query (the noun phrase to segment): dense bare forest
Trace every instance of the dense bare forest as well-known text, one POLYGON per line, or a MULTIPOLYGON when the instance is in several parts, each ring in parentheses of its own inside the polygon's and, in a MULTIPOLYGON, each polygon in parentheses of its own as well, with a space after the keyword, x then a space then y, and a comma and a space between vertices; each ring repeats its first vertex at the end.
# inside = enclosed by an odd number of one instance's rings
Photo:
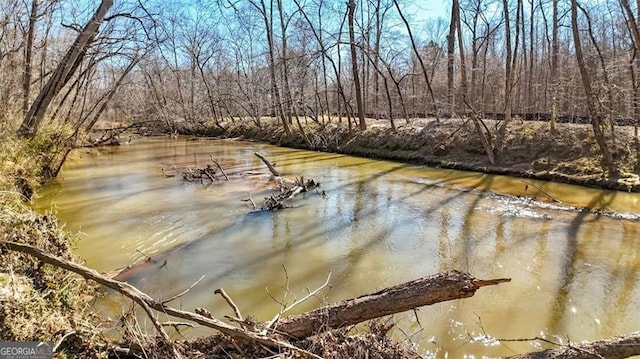
MULTIPOLYGON (((491 163, 505 151, 504 134, 513 119, 546 119, 552 132, 558 122, 592 123, 595 140, 610 174, 616 170, 607 135, 617 125, 635 125, 639 111, 640 59, 639 7, 625 0, 589 2, 549 0, 497 1, 493 0, 451 1, 449 18, 424 19, 425 10, 407 10, 407 3, 399 0, 333 2, 329 1, 200 1, 167 4, 160 2, 103 1, 99 6, 78 1, 2 1, 0 52, 0 71, 3 77, 0 100, 3 118, 24 119, 20 131, 22 135, 34 135, 42 121, 66 124, 76 132, 89 130, 101 119, 124 123, 158 120, 172 131, 211 125, 224 129, 224 121, 251 121, 259 126, 266 116, 278 118, 285 133, 297 132, 306 139, 301 120, 324 124, 332 117, 351 129, 366 130, 369 120, 386 119, 395 131, 397 121, 425 118, 471 117, 491 163), (484 118, 499 120, 497 126, 486 126, 484 118)), ((416 6, 431 7, 427 1, 416 6)))

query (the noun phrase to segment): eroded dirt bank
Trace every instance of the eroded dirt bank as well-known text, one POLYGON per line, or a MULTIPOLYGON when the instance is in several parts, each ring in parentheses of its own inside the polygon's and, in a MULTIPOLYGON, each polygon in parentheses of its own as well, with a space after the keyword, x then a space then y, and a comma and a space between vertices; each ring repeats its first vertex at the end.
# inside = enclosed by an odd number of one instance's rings
MULTIPOLYGON (((514 121, 509 125, 501 157, 496 164, 490 164, 472 123, 461 119, 423 120, 414 120, 407 124, 403 122, 394 133, 386 120, 369 120, 367 130, 362 132, 355 129, 350 132, 345 122, 339 125, 335 122, 324 126, 309 120, 303 122, 304 136, 294 121, 291 135, 285 134, 281 125, 272 119, 262 120, 259 128, 254 122, 240 121, 224 123, 225 130, 215 126, 183 129, 185 134, 231 138, 237 137, 266 142, 281 146, 340 153, 365 157, 385 159, 439 167, 546 180, 625 191, 639 192, 638 157, 632 127, 618 127, 606 129, 607 139, 619 170, 618 177, 608 177, 601 163, 601 157, 590 125, 578 124, 557 124, 556 131, 550 131, 549 123, 533 121, 514 121)), ((494 132, 497 123, 486 120, 487 127, 494 132)))

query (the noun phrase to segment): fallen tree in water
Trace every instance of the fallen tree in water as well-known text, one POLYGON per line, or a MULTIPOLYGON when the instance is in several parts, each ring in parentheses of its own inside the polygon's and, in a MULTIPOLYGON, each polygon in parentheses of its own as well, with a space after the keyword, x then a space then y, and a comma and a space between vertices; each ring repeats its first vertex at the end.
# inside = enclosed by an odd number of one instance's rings
POLYGON ((278 186, 278 193, 265 198, 265 201, 260 210, 265 210, 276 211, 282 209, 291 207, 292 206, 285 203, 298 195, 320 187, 320 183, 312 179, 308 179, 305 181, 304 177, 292 179, 281 176, 279 172, 275 169, 275 165, 270 162, 262 155, 256 152, 255 155, 262 160, 269 170, 278 186))
POLYGON ((173 172, 165 170, 165 168, 160 168, 165 177, 175 177, 176 174, 180 173, 185 181, 190 182, 199 182, 203 183, 206 181, 214 182, 218 181, 217 176, 222 175, 227 182, 230 179, 219 162, 215 160, 211 154, 209 154, 212 164, 208 164, 202 168, 193 168, 179 169, 173 164, 173 172))
MULTIPOLYGON (((219 320, 205 309, 198 309, 197 313, 174 308, 167 305, 168 301, 157 300, 128 283, 117 281, 101 274, 94 270, 45 252, 33 246, 7 241, 0 241, 0 248, 22 253, 38 258, 43 263, 65 269, 121 293, 141 306, 149 317, 165 347, 170 349, 168 353, 175 358, 181 357, 180 348, 168 336, 154 311, 194 322, 205 327, 212 328, 235 340, 234 346, 260 344, 278 351, 289 351, 305 357, 319 358, 319 356, 299 346, 299 340, 379 317, 401 312, 422 306, 455 299, 471 297, 480 288, 510 281, 510 279, 478 280, 468 274, 456 271, 452 271, 418 279, 377 292, 317 309, 313 311, 284 318, 280 322, 260 323, 252 323, 246 320, 238 327, 219 320)), ((235 307, 234 312, 239 312, 235 307)))

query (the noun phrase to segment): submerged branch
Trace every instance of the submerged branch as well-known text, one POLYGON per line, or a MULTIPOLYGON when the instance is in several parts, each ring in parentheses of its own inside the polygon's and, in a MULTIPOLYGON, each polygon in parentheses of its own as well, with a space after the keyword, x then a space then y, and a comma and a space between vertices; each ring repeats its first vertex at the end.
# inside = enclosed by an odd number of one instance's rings
POLYGON ((257 152, 255 152, 255 156, 256 156, 262 160, 272 174, 272 175, 276 177, 280 177, 280 176, 279 172, 275 169, 274 165, 269 162, 264 156, 257 152))

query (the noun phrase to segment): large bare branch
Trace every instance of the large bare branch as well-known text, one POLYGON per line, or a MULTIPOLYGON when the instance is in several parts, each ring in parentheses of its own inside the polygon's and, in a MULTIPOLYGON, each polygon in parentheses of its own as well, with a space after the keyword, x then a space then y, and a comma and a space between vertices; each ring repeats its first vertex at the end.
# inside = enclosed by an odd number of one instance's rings
POLYGON ((372 319, 405 311, 419 307, 455 299, 471 297, 481 287, 507 282, 512 279, 478 280, 469 274, 458 271, 451 271, 417 279, 385 289, 378 292, 343 301, 308 312, 302 314, 286 317, 279 322, 275 329, 298 338, 305 338, 324 331, 348 326, 372 319))
POLYGON ((68 270, 107 287, 115 290, 136 302, 146 310, 150 308, 168 315, 192 321, 203 326, 215 329, 233 338, 244 340, 254 341, 265 345, 272 348, 285 348, 297 352, 307 357, 320 358, 291 344, 263 335, 230 325, 212 317, 210 318, 201 315, 167 306, 146 294, 130 284, 114 280, 103 275, 92 269, 77 264, 45 252, 33 246, 14 242, 4 241, 0 241, 0 246, 10 250, 28 254, 35 257, 48 264, 68 270))

